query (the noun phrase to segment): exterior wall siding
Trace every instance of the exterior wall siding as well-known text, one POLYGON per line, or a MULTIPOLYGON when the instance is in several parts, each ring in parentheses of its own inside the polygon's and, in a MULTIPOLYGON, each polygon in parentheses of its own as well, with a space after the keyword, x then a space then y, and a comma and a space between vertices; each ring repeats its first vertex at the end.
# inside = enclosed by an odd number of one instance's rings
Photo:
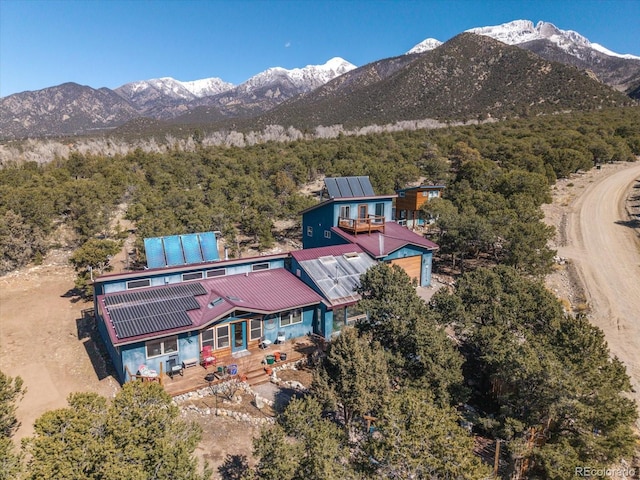
MULTIPOLYGON (((191 269, 180 272, 169 274, 158 272, 145 275, 144 271, 140 272, 140 276, 136 277, 135 280, 143 280, 150 279, 150 287, 163 286, 170 284, 182 283, 185 281, 198 281, 198 279, 194 280, 183 280, 181 276, 185 273, 190 273, 203 272, 203 278, 199 280, 207 280, 206 272, 212 270, 226 268, 226 275, 241 274, 252 271, 252 265, 258 263, 263 263, 268 262, 270 265, 270 269, 280 268, 284 268, 285 264, 284 259, 265 260, 258 257, 252 261, 237 265, 226 265, 207 264, 207 266, 200 269, 191 269)), ((96 296, 105 293, 114 293, 127 290, 127 282, 132 280, 126 280, 109 282, 108 280, 97 285, 96 296)))
POLYGON ((422 255, 421 264, 422 262, 421 271, 421 281, 420 286, 426 287, 431 285, 431 280, 432 252, 423 250, 416 247, 406 246, 395 251, 388 255, 383 259, 384 261, 397 259, 411 256, 422 255))

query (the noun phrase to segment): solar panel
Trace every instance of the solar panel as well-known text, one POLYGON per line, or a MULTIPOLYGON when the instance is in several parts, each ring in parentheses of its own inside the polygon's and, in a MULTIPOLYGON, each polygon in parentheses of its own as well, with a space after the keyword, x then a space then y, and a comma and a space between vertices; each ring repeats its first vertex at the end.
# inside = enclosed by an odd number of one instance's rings
POLYGON ((177 236, 169 236, 163 238, 164 247, 167 264, 168 266, 183 265, 185 261, 182 250, 182 246, 180 241, 180 237, 176 235, 177 236))
POLYGON ((336 179, 334 178, 325 178, 324 182, 327 189, 328 194, 330 198, 340 198, 340 192, 337 186, 336 179))
POLYGON ((164 300, 187 297, 193 297, 207 294, 206 290, 201 284, 197 283, 184 283, 146 290, 139 290, 113 294, 108 294, 105 298, 105 305, 112 307, 137 303, 143 303, 156 300, 164 300))
POLYGON ((325 186, 330 198, 343 198, 354 197, 375 196, 370 180, 368 176, 354 176, 350 177, 324 178, 325 186))
POLYGON ((353 196, 351 193, 349 186, 348 180, 344 177, 338 177, 340 178, 336 178, 337 186, 339 190, 340 194, 340 197, 349 197, 353 196))
POLYGON ((180 238, 182 245, 184 257, 186 263, 199 263, 203 262, 203 256, 200 248, 200 244, 199 239, 197 234, 191 234, 189 235, 181 235, 180 238))
POLYGON ((113 322, 117 337, 121 339, 177 328, 189 326, 192 322, 186 312, 167 312, 162 314, 141 318, 126 320, 121 320, 113 322))
POLYGON ((359 181, 359 177, 347 177, 346 179, 350 190, 353 197, 354 196, 364 196, 364 192, 359 181))
POLYGON ((219 260, 219 256, 217 248, 217 241, 214 232, 208 232, 204 233, 199 233, 200 243, 203 255, 205 261, 212 261, 219 260))
POLYGON ((150 268, 156 268, 166 266, 166 262, 164 254, 164 250, 161 238, 144 238, 145 251, 147 259, 147 266, 150 268))
POLYGON ((356 177, 362 189, 364 197, 365 196, 375 196, 375 193, 371 184, 370 180, 368 176, 358 176, 360 177, 356 177))

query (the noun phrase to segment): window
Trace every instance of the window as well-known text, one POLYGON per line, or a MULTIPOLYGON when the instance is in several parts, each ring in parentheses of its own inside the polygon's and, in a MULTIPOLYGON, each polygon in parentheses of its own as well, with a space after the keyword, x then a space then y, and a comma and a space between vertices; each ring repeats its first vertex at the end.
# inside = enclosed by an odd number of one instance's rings
POLYGON ((159 356, 164 355, 178 351, 178 344, 176 336, 164 339, 153 340, 146 342, 146 354, 147 358, 150 358, 159 356))
POLYGON ((280 326, 287 326, 295 324, 302 323, 302 312, 299 308, 282 314, 280 320, 280 326))
POLYGON ((263 263, 252 264, 252 271, 259 271, 269 269, 269 263, 267 262, 263 263))
POLYGON ((343 306, 343 308, 338 308, 333 310, 333 332, 336 333, 340 332, 345 325, 345 318, 346 310, 343 306))
POLYGON ((331 231, 329 230, 324 230, 324 238, 330 239, 331 237, 331 231))
POLYGON ((405 192, 403 191, 399 191, 398 193, 398 197, 401 198, 405 198, 405 192))
POLYGON ((362 204, 358 206, 358 218, 363 219, 367 218, 368 216, 368 205, 364 204, 362 204))
POLYGON ((230 343, 229 342, 229 325, 224 325, 223 326, 219 326, 216 330, 217 348, 219 349, 229 347, 230 343))
POLYGON ((429 196, 429 192, 427 191, 422 191, 422 196, 425 197, 429 196))
POLYGON ((190 273, 182 274, 182 280, 185 281, 191 280, 202 279, 203 277, 203 273, 201 272, 192 272, 194 273, 190 273))
POLYGON ((339 216, 343 218, 350 218, 350 206, 348 205, 342 205, 344 206, 340 206, 340 214, 339 216))
POLYGON ((375 206, 375 215, 379 217, 384 217, 385 213, 385 204, 383 203, 376 203, 375 206))
POLYGON ((311 226, 307 226, 307 231, 306 229, 307 236, 312 237, 313 235, 313 227, 311 226))
POLYGON ((250 320, 250 340, 259 340, 262 336, 262 322, 260 318, 254 318, 250 320))
POLYGON ((202 332, 201 337, 201 339, 202 347, 209 346, 213 349, 215 349, 214 328, 210 328, 202 332))
POLYGON ((150 281, 149 279, 145 279, 143 280, 135 280, 127 282, 127 289, 131 289, 147 287, 150 286, 150 281))
POLYGON ((206 272, 207 279, 208 278, 222 276, 226 275, 226 268, 219 268, 221 269, 210 270, 206 272))

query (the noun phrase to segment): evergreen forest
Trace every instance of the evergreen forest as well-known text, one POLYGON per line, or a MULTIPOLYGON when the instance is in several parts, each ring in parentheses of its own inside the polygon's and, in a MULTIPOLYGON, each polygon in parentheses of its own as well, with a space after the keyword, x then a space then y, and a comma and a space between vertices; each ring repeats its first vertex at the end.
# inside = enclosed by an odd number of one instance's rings
MULTIPOLYGON (((430 130, 393 132, 283 143, 270 142, 246 147, 200 147, 191 152, 146 153, 140 150, 121 156, 74 155, 45 164, 27 163, 6 165, 0 172, 0 273, 43 259, 62 229, 72 232, 72 263, 78 270, 78 288, 90 295, 86 265, 107 272, 109 257, 118 251, 126 233, 110 227, 117 208, 124 208, 139 238, 217 230, 231 246, 246 238, 262 250, 274 245, 276 220, 299 220, 299 212, 319 200, 300 192, 304 186, 325 176, 369 175, 376 192, 385 195, 414 181, 446 185, 444 198, 426 204, 425 213, 435 219, 434 239, 440 246, 433 268, 456 272, 455 288, 440 291, 425 305, 404 271, 381 263, 363 275, 359 292, 369 316, 328 344, 325 356, 316 359, 314 381, 308 395, 293 401, 255 441, 251 469, 246 456, 231 457, 218 473, 228 479, 403 479, 407 478, 492 479, 492 464, 478 457, 473 435, 502 442, 501 478, 562 479, 575 477, 575 466, 605 467, 633 455, 637 406, 626 396, 631 386, 623 365, 610 354, 602 332, 580 315, 569 315, 540 279, 552 266, 554 252, 546 246, 554 231, 543 223, 541 205, 550 202, 554 181, 605 162, 635 161, 640 152, 640 108, 557 115, 430 130)), ((197 470, 192 455, 200 437, 199 427, 182 422, 175 407, 159 388, 127 385, 111 402, 88 393, 71 395, 68 408, 47 413, 36 421, 34 434, 18 452, 9 441, 16 428, 15 407, 24 391, 22 381, 0 374, 0 469, 17 478, 208 478, 212 472, 197 470)))

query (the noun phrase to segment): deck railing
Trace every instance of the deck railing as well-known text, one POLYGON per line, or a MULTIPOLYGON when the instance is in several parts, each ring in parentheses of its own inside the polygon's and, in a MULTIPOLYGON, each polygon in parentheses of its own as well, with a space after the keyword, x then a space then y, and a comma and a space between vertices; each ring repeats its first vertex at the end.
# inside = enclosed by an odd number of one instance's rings
POLYGON ((344 230, 351 232, 356 235, 363 232, 369 233, 377 231, 381 231, 384 232, 385 224, 385 217, 380 215, 369 215, 365 218, 355 218, 339 217, 338 226, 344 230))

